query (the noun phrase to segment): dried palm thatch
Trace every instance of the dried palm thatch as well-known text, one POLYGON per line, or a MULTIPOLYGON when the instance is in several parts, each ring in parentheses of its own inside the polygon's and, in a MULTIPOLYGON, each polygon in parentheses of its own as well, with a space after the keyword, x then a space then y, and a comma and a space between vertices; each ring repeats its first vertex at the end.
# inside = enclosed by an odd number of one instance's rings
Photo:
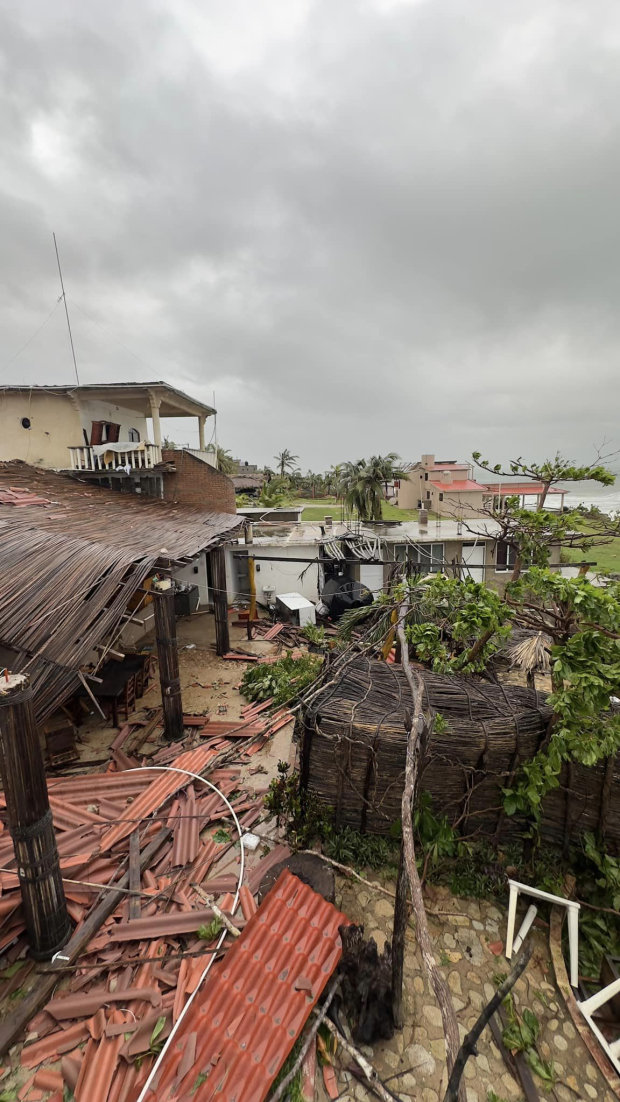
MULTIPOLYGON (((545 738, 551 710, 544 694, 519 685, 451 675, 439 675, 421 669, 424 685, 424 708, 427 716, 441 715, 441 720, 431 734, 421 765, 421 789, 431 792, 435 812, 446 815, 451 824, 465 836, 478 834, 499 840, 499 835, 520 833, 524 823, 503 813, 503 789, 510 786, 524 762, 533 758, 545 738)), ((336 825, 385 835, 400 815, 406 749, 405 712, 410 706, 410 695, 402 669, 374 659, 360 658, 343 670, 342 676, 312 700, 303 717, 301 737, 301 782, 333 809, 336 825)), ((566 839, 587 830, 602 831, 613 848, 620 847, 620 789, 620 766, 614 757, 591 768, 574 764, 563 769, 559 787, 546 796, 540 831, 548 841, 566 845, 566 839)))
POLYGON ((518 667, 527 673, 539 673, 545 675, 550 674, 550 657, 552 642, 551 638, 543 632, 538 632, 533 634, 529 634, 516 643, 512 643, 506 650, 506 655, 512 668, 518 667))

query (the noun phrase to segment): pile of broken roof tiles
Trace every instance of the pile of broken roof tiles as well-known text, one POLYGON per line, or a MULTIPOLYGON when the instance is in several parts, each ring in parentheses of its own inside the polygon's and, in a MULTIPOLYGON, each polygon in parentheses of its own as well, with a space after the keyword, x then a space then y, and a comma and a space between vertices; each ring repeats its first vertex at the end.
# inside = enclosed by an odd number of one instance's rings
MULTIPOLYGON (((148 773, 116 746, 109 772, 51 779, 48 784, 69 911, 78 930, 102 892, 165 826, 170 832, 139 881, 139 894, 127 892, 124 900, 95 933, 75 965, 63 973, 49 1003, 30 1021, 24 1047, 13 1051, 3 1079, 19 1071, 18 1102, 36 1102, 47 1097, 62 1102, 66 1087, 78 1102, 137 1102, 161 1050, 191 997, 196 993, 146 1097, 205 1102, 213 1096, 238 1102, 262 1102, 341 955, 338 927, 347 919, 286 870, 258 909, 255 897, 265 873, 289 854, 286 845, 247 854, 238 913, 232 913, 239 876, 239 848, 231 815, 218 793, 191 778, 169 771, 148 773), (242 933, 237 940, 214 931, 212 899, 242 933), (215 955, 215 961, 202 988, 205 969, 215 955)), ((243 788, 238 764, 219 765, 222 749, 237 747, 241 757, 252 752, 214 732, 208 742, 175 754, 171 767, 203 775, 229 799, 245 832, 264 816, 262 793, 243 788)), ((16 995, 34 964, 27 955, 16 872, 1 872, 0 918, 1 996, 16 995)), ((0 835, 0 869, 15 868, 12 844, 6 829, 0 835)), ((169 759, 175 747, 166 747, 151 760, 169 759)), ((248 708, 246 737, 257 723, 248 708)))

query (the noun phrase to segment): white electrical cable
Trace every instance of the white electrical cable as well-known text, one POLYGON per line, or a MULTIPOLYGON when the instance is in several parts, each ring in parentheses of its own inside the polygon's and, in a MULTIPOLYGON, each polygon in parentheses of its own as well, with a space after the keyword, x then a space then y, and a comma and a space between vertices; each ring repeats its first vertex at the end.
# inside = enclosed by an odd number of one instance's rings
MULTIPOLYGON (((170 766, 148 766, 131 770, 132 774, 142 771, 160 771, 173 772, 191 777, 212 789, 222 800, 228 808, 232 816, 239 835, 241 853, 239 875, 232 911, 233 916, 239 903, 239 897, 245 870, 245 849, 242 843, 242 829, 238 818, 231 804, 227 798, 214 784, 205 778, 188 770, 170 766)), ((180 1014, 154 1065, 136 1102, 144 1102, 151 1085, 182 1022, 202 984, 216 958, 217 953, 213 953, 200 977, 199 981, 180 1014)), ((228 934, 228 930, 224 928, 218 941, 216 949, 220 948, 225 938, 228 934)))

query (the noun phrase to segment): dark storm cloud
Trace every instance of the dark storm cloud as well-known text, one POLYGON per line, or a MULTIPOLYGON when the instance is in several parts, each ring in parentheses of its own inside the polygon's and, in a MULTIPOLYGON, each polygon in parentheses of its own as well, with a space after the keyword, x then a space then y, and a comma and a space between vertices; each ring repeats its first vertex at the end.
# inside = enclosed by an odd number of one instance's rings
MULTIPOLYGON (((394 448, 408 459, 429 450, 462 457, 476 447, 502 458, 518 450, 540 456, 559 447, 584 459, 603 436, 617 437, 620 253, 617 195, 620 166, 620 10, 610 0, 340 0, 238 0, 230 4, 142 0, 123 6, 100 2, 26 0, 20 5, 0 5, 0 223, 2 231, 0 369, 41 324, 59 295, 50 231, 57 230, 70 298, 139 356, 140 363, 72 305, 80 366, 84 380, 163 377, 209 400, 216 389, 222 442, 247 458, 266 461, 284 445, 299 453, 304 468, 394 448)), ((10 381, 63 381, 71 377, 60 309, 41 334, 0 378, 10 381)))

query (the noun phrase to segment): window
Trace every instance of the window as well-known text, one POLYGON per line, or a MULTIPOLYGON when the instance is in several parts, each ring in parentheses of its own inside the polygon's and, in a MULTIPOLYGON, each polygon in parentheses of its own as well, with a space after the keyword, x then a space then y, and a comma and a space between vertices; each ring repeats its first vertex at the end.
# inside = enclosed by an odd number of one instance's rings
POLYGON ((444 562, 444 545, 440 543, 418 545, 408 544, 395 546, 395 552, 397 561, 403 562, 407 561, 416 573, 440 572, 444 562))
POLYGON ((428 481, 428 472, 425 472, 424 476, 424 480, 427 481, 428 481))
POLYGON ((140 442, 140 434, 138 430, 134 428, 130 428, 128 432, 128 440, 131 442, 140 442))
POLYGON ((30 418, 26 417, 22 417, 24 418, 21 418, 21 426, 25 429, 27 430, 31 428, 31 422, 30 418))
POLYGON ((516 560, 516 550, 514 546, 510 545, 505 540, 498 540, 496 546, 496 572, 506 571, 514 567, 516 560))
POLYGON ((120 424, 101 421, 93 421, 91 427, 91 445, 99 445, 103 443, 119 442, 120 428, 120 424))
POLYGON ((431 497, 431 492, 427 490, 426 493, 426 497, 428 501, 431 497))
POLYGON ((444 495, 441 491, 439 494, 439 500, 440 502, 444 500, 444 495))

